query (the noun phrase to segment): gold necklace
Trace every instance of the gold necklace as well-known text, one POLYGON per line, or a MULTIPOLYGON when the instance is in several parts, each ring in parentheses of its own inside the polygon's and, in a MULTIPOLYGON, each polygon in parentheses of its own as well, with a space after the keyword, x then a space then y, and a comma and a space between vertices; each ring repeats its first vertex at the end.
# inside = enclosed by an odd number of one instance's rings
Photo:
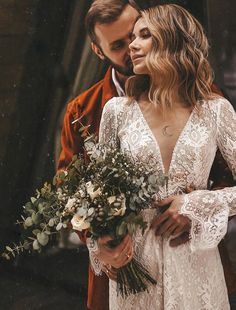
POLYGON ((167 137, 171 137, 175 134, 174 133, 173 131, 174 127, 170 125, 166 125, 162 128, 162 132, 163 136, 167 137))

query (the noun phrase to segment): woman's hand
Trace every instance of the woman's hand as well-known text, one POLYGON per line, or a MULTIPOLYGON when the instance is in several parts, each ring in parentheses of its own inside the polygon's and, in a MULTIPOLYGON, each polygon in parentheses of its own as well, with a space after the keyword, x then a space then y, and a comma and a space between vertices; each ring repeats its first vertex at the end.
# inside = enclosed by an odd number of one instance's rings
POLYGON ((104 263, 105 266, 109 266, 109 265, 117 269, 124 266, 131 261, 131 260, 133 256, 133 246, 132 239, 130 235, 126 235, 125 237, 119 245, 113 248, 109 247, 108 241, 112 240, 113 239, 109 236, 105 236, 98 239, 98 247, 99 251, 96 255, 99 260, 104 263))
POLYGON ((191 222, 188 217, 187 217, 178 213, 182 204, 182 195, 177 196, 171 196, 157 203, 154 203, 154 207, 159 208, 166 208, 169 204, 169 207, 161 214, 155 217, 152 222, 151 226, 154 230, 156 235, 161 236, 168 239, 172 235, 178 235, 182 236, 183 233, 184 238, 177 241, 177 245, 172 242, 172 246, 178 245, 184 243, 188 240, 187 236, 191 226, 191 222))
POLYGON ((114 281, 118 280, 117 279, 117 269, 116 269, 110 265, 103 265, 102 270, 107 276, 110 279, 114 281))

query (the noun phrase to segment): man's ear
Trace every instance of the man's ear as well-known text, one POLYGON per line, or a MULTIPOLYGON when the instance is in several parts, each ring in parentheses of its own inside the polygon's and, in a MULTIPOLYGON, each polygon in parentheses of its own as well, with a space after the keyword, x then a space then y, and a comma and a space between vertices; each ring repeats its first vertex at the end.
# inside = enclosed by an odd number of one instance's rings
POLYGON ((100 47, 96 45, 96 44, 92 42, 91 45, 91 47, 95 54, 102 60, 106 59, 105 58, 105 57, 100 47))

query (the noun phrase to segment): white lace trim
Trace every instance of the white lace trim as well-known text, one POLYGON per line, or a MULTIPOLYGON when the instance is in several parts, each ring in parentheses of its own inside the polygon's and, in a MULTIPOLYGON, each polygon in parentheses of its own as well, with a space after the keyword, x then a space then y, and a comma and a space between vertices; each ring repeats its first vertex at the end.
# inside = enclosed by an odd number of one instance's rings
POLYGON ((99 250, 97 241, 91 238, 87 238, 86 242, 88 250, 89 250, 89 256, 92 269, 96 275, 101 275, 102 273, 102 268, 103 266, 102 261, 101 263, 97 257, 98 252, 99 254, 99 250))

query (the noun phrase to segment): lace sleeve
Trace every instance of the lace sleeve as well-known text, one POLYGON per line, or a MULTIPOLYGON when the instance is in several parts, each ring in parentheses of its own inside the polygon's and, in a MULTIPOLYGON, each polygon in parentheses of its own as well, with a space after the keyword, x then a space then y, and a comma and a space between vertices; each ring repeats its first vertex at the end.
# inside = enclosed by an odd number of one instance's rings
POLYGON ((118 98, 113 98, 107 102, 103 110, 99 131, 99 142, 103 144, 109 144, 115 147, 116 146, 118 145, 117 128, 117 113, 116 109, 117 103, 118 98))
MULTIPOLYGON (((190 232, 192 250, 211 248, 216 247, 225 234, 227 229, 228 217, 236 214, 236 187, 231 187, 216 191, 199 190, 191 193, 184 196, 184 201, 182 207, 181 205, 180 213, 189 217, 192 221, 191 234, 190 232)), ((232 172, 235 180, 236 176, 236 115, 234 109, 228 101, 224 99, 220 99, 217 111, 217 144, 228 165, 232 172)))
MULTIPOLYGON (((113 98, 107 102, 103 110, 102 116, 100 124, 99 135, 99 142, 103 144, 109 144, 113 146, 117 146, 118 142, 117 133, 117 123, 116 110, 117 98, 113 98)), ((96 255, 99 253, 99 250, 97 242, 93 239, 89 237, 86 241, 87 246, 89 253, 90 261, 92 268, 92 269, 96 275, 102 275, 103 263, 101 260, 100 262, 96 255)))

